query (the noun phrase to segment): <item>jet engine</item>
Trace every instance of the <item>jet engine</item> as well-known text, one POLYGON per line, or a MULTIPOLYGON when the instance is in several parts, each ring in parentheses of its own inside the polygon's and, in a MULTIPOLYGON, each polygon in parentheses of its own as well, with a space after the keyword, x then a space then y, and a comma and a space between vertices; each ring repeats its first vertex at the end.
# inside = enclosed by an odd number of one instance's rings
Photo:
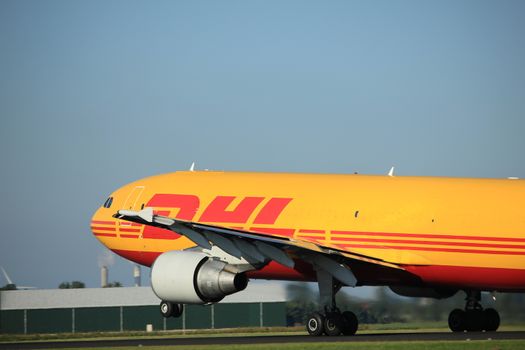
POLYGON ((184 304, 199 304, 214 303, 222 300, 225 296, 242 290, 246 288, 248 280, 245 274, 236 272, 236 267, 214 259, 201 252, 181 251, 171 251, 162 254, 155 260, 151 270, 151 285, 154 292, 161 300, 184 304))
POLYGON ((456 289, 439 288, 427 287, 422 287, 400 286, 390 286, 389 288, 395 293, 402 296, 411 297, 423 297, 428 298, 443 299, 451 297, 457 293, 456 289))

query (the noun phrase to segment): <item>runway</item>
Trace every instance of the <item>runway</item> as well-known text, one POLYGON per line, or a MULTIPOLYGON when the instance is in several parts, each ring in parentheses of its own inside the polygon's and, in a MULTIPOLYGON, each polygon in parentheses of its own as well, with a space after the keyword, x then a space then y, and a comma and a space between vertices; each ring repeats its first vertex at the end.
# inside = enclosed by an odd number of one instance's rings
POLYGON ((175 337, 150 339, 144 338, 139 338, 107 340, 64 341, 42 342, 4 343, 0 343, 0 349, 46 349, 100 347, 150 346, 212 345, 253 344, 272 344, 314 342, 376 342, 415 341, 478 340, 487 340, 520 339, 525 340, 525 331, 511 331, 507 332, 481 332, 463 333, 441 332, 413 333, 394 333, 360 334, 348 337, 343 336, 335 337, 313 337, 306 335, 272 336, 214 337, 205 336, 201 337, 175 337))

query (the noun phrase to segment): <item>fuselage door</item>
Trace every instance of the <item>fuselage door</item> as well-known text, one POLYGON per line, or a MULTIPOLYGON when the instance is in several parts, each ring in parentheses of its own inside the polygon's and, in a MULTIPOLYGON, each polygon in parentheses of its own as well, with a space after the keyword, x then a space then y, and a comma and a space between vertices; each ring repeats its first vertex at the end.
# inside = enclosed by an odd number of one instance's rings
POLYGON ((124 209, 129 210, 140 210, 139 205, 140 205, 139 200, 139 199, 141 195, 144 190, 144 186, 136 186, 130 193, 127 198, 124 205, 124 209))
MULTIPOLYGON (((140 202, 139 200, 141 195, 144 190, 145 186, 136 186, 129 194, 124 204, 124 209, 131 210, 140 210, 140 202)), ((125 229, 126 235, 130 229, 129 227, 133 226, 131 222, 121 220, 117 220, 119 221, 119 231, 121 235, 125 229)))

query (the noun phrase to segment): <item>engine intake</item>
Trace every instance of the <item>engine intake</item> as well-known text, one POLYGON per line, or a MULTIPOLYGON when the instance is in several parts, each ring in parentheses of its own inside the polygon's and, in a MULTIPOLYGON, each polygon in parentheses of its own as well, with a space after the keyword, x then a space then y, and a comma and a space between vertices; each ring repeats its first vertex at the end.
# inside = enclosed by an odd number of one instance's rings
POLYGON ((152 265, 151 276, 151 283, 153 291, 160 299, 174 303, 193 304, 202 304, 218 302, 226 296, 240 291, 246 288, 248 280, 244 273, 236 273, 233 267, 221 261, 215 260, 200 252, 176 251, 172 251, 161 254, 152 265))

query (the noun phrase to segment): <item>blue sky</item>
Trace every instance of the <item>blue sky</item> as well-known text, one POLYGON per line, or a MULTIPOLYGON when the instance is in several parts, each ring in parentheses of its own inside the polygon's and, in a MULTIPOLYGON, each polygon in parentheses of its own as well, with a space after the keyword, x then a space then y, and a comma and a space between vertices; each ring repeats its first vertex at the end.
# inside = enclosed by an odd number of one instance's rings
MULTIPOLYGON (((55 288, 61 281, 79 279, 94 287, 99 284, 98 258, 105 250, 89 233, 89 219, 111 191, 126 183, 145 176, 186 168, 195 160, 198 168, 256 171, 343 173, 386 173, 393 164, 398 175, 422 175, 488 177, 525 176, 525 26, 523 1, 68 1, 1 1, 0 6, 0 148, 2 152, 0 262, 19 284, 55 288)), ((109 279, 132 284, 131 266, 117 258, 109 279)))

